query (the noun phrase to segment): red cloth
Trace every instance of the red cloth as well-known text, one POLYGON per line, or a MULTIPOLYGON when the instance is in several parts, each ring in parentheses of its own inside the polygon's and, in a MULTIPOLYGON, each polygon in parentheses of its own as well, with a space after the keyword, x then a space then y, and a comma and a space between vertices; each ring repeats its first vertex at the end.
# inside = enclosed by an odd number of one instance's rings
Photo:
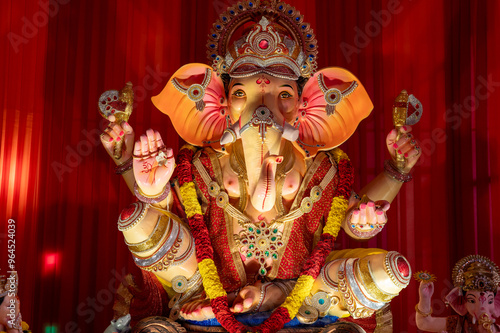
MULTIPOLYGON (((140 135, 150 126, 160 131, 166 144, 177 152, 182 144, 166 116, 154 108, 148 98, 159 93, 175 70, 189 62, 205 62, 207 33, 217 16, 232 0, 194 1, 58 0, 45 21, 42 7, 47 1, 8 1, 3 1, 0 13, 1 46, 0 51, 0 227, 0 269, 7 271, 6 226, 9 217, 16 220, 16 257, 23 317, 38 333, 55 324, 61 332, 97 332, 107 326, 112 317, 112 294, 122 274, 136 269, 116 227, 117 214, 134 199, 120 177, 114 176, 114 164, 99 145, 101 120, 96 107, 98 96, 107 89, 121 89, 129 79, 136 87, 136 108, 129 122, 140 135)), ((362 122, 356 132, 341 148, 349 155, 355 170, 355 188, 359 189, 383 170, 383 161, 388 157, 384 143, 386 134, 391 130, 391 106, 397 94, 404 88, 420 99, 424 107, 424 115, 414 131, 423 148, 424 155, 414 173, 414 181, 404 185, 389 212, 389 223, 383 232, 372 240, 364 243, 348 240, 341 234, 336 243, 338 248, 375 247, 399 251, 408 258, 413 270, 426 269, 437 275, 436 291, 437 315, 447 315, 439 296, 450 289, 451 270, 455 262, 466 255, 476 253, 500 260, 500 246, 493 242, 500 237, 500 211, 493 208, 495 198, 500 198, 500 131, 496 129, 500 121, 500 66, 498 62, 500 33, 500 3, 494 0, 420 1, 394 0, 347 1, 290 0, 316 31, 319 48, 319 67, 340 66, 351 70, 365 86, 375 105, 373 114, 362 122), (471 107, 471 96, 476 97, 475 107, 471 107)), ((418 284, 413 283, 393 301, 395 332, 416 332, 413 316, 418 284)))

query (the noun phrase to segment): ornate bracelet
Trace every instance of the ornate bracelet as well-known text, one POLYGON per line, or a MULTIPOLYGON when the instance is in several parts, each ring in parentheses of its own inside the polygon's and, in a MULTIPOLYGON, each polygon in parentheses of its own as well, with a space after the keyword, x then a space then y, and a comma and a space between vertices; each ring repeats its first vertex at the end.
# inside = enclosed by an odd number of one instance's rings
POLYGON ((330 288, 334 291, 337 292, 339 291, 338 287, 338 283, 334 281, 333 280, 330 276, 328 272, 329 268, 333 263, 337 261, 338 260, 332 260, 324 265, 320 272, 320 276, 322 280, 323 284, 330 288))
POLYGON ((138 223, 142 221, 146 214, 149 208, 149 204, 145 203, 139 201, 131 204, 131 205, 122 211, 118 220, 118 230, 123 231, 127 231, 135 227, 138 223))
POLYGON ((149 235, 147 239, 141 242, 137 243, 130 243, 125 240, 125 242, 131 252, 135 254, 140 254, 144 252, 148 251, 154 248, 163 238, 166 234, 170 223, 170 219, 164 215, 159 216, 153 232, 149 235))
POLYGON ((139 187, 137 183, 135 183, 134 186, 134 192, 137 198, 141 201, 150 204, 155 204, 160 202, 167 198, 168 194, 170 193, 171 187, 169 183, 166 184, 162 192, 159 194, 155 196, 150 196, 143 193, 139 187))
POLYGON ((260 309, 263 303, 267 293, 267 289, 273 285, 271 282, 270 282, 263 284, 260 289, 261 289, 261 293, 259 301, 253 312, 259 312, 260 309))
POLYGON ((117 166, 116 165, 115 172, 116 174, 121 175, 130 170, 133 168, 133 159, 131 156, 128 160, 121 164, 117 166))
POLYGON ((402 172, 394 166, 392 161, 387 159, 384 163, 384 169, 386 174, 390 177, 400 182, 404 183, 408 182, 412 180, 412 178, 411 174, 402 172))
POLYGON ((165 237, 162 243, 154 253, 147 257, 139 257, 133 254, 133 259, 137 266, 142 269, 147 271, 154 272, 163 271, 168 269, 174 261, 176 255, 182 243, 184 236, 183 228, 181 228, 179 224, 171 220, 172 222, 172 227, 169 231, 167 237, 165 237))
POLYGON ((424 317, 427 317, 431 315, 433 311, 431 307, 430 312, 426 313, 425 313, 420 310, 419 311, 418 304, 419 306, 418 302, 415 306, 415 309, 417 313, 424 317))

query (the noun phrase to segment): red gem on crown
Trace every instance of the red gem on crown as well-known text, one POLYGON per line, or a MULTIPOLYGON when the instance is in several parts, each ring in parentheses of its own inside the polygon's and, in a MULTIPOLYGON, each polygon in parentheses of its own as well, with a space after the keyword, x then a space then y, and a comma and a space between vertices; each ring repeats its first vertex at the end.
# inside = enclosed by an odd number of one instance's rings
POLYGON ((268 48, 269 46, 269 42, 266 40, 264 39, 259 42, 259 47, 264 50, 268 48))

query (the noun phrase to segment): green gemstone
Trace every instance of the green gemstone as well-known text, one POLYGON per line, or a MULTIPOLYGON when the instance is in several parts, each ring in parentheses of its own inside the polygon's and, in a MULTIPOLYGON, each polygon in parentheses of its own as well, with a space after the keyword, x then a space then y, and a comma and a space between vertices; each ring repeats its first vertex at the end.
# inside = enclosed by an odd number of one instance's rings
POLYGON ((254 249, 255 245, 254 247, 254 244, 251 244, 247 247, 250 249, 254 249))
POLYGON ((179 287, 182 286, 182 282, 178 282, 178 285, 179 287))
POLYGON ((278 257, 279 256, 275 253, 272 254, 273 259, 277 259, 278 257))
POLYGON ((248 227, 248 230, 251 232, 253 232, 254 229, 252 227, 248 227))
POLYGON ((249 258, 252 257, 252 253, 250 252, 248 252, 246 256, 249 258))
POLYGON ((265 251, 265 256, 268 257, 269 257, 270 254, 269 251, 265 251))
POLYGON ((260 229, 256 229, 256 233, 259 234, 261 234, 261 230, 260 229))
POLYGON ((273 233, 275 233, 275 235, 278 231, 278 229, 273 229, 273 233))
POLYGON ((325 300, 323 299, 319 299, 318 302, 321 306, 322 305, 325 303, 325 300))
POLYGON ((307 311, 306 309, 305 314, 310 315, 311 313, 308 309, 307 311))
POLYGON ((260 270, 260 275, 265 275, 267 271, 265 270, 267 269, 263 268, 260 270))
POLYGON ((277 237, 273 236, 272 238, 271 236, 271 241, 276 241, 277 237))

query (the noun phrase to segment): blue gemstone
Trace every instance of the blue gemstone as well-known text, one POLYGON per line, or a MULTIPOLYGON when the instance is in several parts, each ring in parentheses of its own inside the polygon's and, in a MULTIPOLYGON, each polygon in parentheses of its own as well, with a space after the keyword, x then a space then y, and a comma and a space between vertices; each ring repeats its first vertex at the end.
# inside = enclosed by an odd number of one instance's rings
POLYGON ((216 54, 212 54, 211 57, 214 58, 216 57, 216 54))
POLYGON ((311 58, 313 58, 316 57, 312 54, 308 56, 311 58))
POLYGON ((215 44, 211 44, 210 47, 211 48, 215 48, 216 47, 215 44))
POLYGON ((220 25, 216 25, 217 30, 218 29, 221 29, 221 26, 220 25))
POLYGON ((302 27, 301 28, 305 30, 307 27, 307 25, 302 25, 302 27))
POLYGON ((279 8, 279 10, 283 10, 284 6, 282 5, 280 5, 279 8))
POLYGON ((244 7, 241 5, 239 5, 239 9, 242 10, 243 10, 244 7))
POLYGON ((306 38, 311 38, 313 36, 310 34, 305 35, 308 37, 306 38))
POLYGON ((309 46, 310 48, 314 48, 315 45, 314 44, 310 44, 309 46))
POLYGON ((222 17, 222 19, 225 23, 227 20, 227 18, 226 17, 222 17))
POLYGON ((217 38, 217 34, 212 34, 213 39, 214 38, 217 38))
POLYGON ((293 10, 289 10, 288 13, 289 15, 293 14, 293 10))
POLYGON ((235 13, 232 9, 230 12, 231 15, 234 15, 235 13))
POLYGON ((249 7, 253 7, 253 3, 251 2, 249 2, 249 7))
POLYGON ((296 21, 300 21, 300 17, 298 17, 297 16, 296 21))
POLYGON ((318 302, 321 306, 322 305, 326 302, 322 299, 319 299, 318 302))

